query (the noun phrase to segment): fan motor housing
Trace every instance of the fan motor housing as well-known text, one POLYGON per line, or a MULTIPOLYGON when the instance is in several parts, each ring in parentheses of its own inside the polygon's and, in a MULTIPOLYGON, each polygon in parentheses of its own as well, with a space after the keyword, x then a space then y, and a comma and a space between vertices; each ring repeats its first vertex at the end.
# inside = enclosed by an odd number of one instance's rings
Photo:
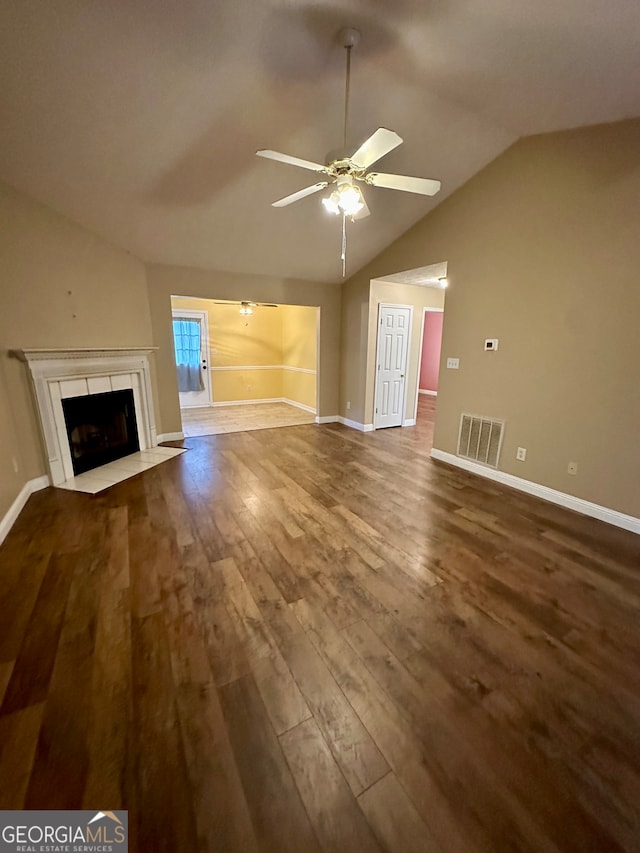
POLYGON ((344 175, 351 175, 357 178, 362 179, 365 171, 361 169, 348 157, 335 157, 335 152, 333 158, 331 154, 327 157, 328 163, 326 170, 331 176, 336 177, 344 175))

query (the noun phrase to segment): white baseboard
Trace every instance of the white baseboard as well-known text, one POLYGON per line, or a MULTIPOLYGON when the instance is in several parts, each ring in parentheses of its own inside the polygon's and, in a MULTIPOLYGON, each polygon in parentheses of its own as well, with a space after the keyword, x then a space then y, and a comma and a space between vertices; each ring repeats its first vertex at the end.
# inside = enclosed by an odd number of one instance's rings
POLYGON ((475 474, 572 510, 587 516, 595 518, 615 526, 640 534, 640 519, 582 499, 513 475, 492 469, 434 448, 431 452, 431 458, 458 467, 475 474))
POLYGON ((316 415, 316 409, 288 398, 280 397, 276 398, 267 398, 249 399, 233 401, 220 401, 209 404, 214 407, 219 407, 245 405, 263 404, 272 403, 285 403, 302 409, 316 415))
POLYGON ((249 399, 233 401, 220 401, 209 404, 214 407, 236 406, 241 405, 248 405, 266 403, 273 403, 284 402, 283 398, 279 397, 280 398, 267 398, 249 399))
POLYGON ((163 442, 174 441, 178 441, 183 440, 185 436, 183 432, 174 432, 170 433, 161 434, 157 435, 157 439, 158 443, 163 442))
MULTIPOLYGON (((337 420, 344 425, 362 432, 369 432, 374 431, 375 428, 373 423, 365 424, 338 416, 337 420)), ((402 425, 403 427, 408 426, 412 426, 416 424, 416 418, 408 419, 403 420, 402 425)))
POLYGON ((0 521, 0 544, 3 542, 31 495, 35 492, 49 486, 50 482, 49 477, 45 475, 40 477, 27 481, 5 515, 0 521))
POLYGON ((345 418, 338 416, 338 422, 348 427, 364 432, 369 432, 374 430, 373 424, 364 424, 345 418))
POLYGON ((314 415, 316 414, 316 408, 301 403, 288 398, 281 398, 281 401, 288 404, 306 411, 314 415))
POLYGON ((315 423, 320 424, 334 423, 339 422, 339 416, 335 415, 329 416, 315 416, 315 423))
POLYGON ((439 392, 430 390, 423 389, 419 389, 418 393, 424 395, 437 396, 439 392))

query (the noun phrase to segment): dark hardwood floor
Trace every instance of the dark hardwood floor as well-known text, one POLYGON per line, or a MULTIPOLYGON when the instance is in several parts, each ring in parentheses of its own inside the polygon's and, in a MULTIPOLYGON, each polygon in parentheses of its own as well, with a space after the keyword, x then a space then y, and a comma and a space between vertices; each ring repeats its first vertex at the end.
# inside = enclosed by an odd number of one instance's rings
POLYGON ((188 439, 189 452, 93 497, 50 488, 33 496, 0 551, 0 808, 129 808, 132 852, 242 851, 444 853, 610 853, 640 850, 640 538, 430 461, 433 400, 426 399, 416 427, 361 434, 338 425, 297 427, 188 439))

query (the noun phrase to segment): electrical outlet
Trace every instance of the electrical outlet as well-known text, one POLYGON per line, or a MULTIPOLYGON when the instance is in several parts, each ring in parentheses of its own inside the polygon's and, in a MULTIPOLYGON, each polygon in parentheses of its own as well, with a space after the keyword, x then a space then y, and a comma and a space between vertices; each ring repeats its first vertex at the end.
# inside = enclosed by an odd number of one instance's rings
POLYGON ((516 459, 519 461, 525 461, 527 452, 526 448, 520 447, 518 447, 517 450, 516 455, 516 459))
POLYGON ((447 368, 454 369, 459 369, 459 358, 447 358, 447 368))
POLYGON ((578 467, 578 463, 576 462, 569 462, 567 470, 569 475, 576 475, 577 473, 578 467))
POLYGON ((349 402, 351 401, 347 401, 346 404, 346 410, 350 410, 351 403, 349 402))

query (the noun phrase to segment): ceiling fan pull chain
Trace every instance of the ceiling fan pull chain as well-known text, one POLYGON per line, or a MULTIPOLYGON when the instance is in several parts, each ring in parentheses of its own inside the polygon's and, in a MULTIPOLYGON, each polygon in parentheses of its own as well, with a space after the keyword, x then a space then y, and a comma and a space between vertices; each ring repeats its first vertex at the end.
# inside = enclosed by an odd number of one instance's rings
POLYGON ((342 220, 342 246, 341 250, 342 272, 343 279, 346 275, 346 251, 347 247, 346 226, 346 214, 343 213, 342 220))

